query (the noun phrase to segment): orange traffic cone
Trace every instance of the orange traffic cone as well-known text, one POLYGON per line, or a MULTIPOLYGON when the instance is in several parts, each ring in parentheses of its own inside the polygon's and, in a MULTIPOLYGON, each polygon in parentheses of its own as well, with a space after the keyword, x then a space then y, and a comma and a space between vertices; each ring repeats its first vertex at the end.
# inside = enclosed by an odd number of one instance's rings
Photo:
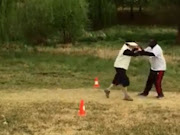
POLYGON ((80 106, 78 115, 81 116, 85 116, 86 115, 85 110, 84 100, 81 100, 80 102, 80 106))
POLYGON ((97 76, 94 81, 94 88, 99 88, 100 87, 97 76))

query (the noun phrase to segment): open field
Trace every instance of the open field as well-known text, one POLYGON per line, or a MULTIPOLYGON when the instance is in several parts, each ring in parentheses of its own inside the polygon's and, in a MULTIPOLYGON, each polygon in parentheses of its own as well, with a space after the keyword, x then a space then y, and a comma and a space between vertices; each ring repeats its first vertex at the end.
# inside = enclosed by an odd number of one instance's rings
MULTIPOLYGON (((64 88, 68 89, 79 88, 91 88, 94 82, 94 78, 98 76, 102 89, 108 86, 112 80, 115 72, 113 67, 113 63, 118 53, 119 49, 114 48, 100 47, 85 47, 59 48, 51 48, 41 47, 35 51, 31 50, 23 51, 1 51, 0 56, 0 89, 22 89, 43 88, 64 88)), ((180 80, 180 73, 179 69, 180 65, 180 54, 179 56, 180 49, 176 46, 172 47, 168 46, 164 46, 165 57, 166 57, 168 69, 166 72, 163 83, 163 87, 165 91, 180 91, 180 86, 179 84, 180 80)), ((143 89, 148 75, 149 69, 149 65, 147 57, 137 57, 132 59, 129 69, 127 73, 129 77, 131 82, 130 89, 133 91, 139 91, 143 89)))
POLYGON ((0 101, 0 112, 1 116, 0 121, 0 135, 137 135, 141 134, 152 135, 180 135, 180 104, 179 93, 165 92, 166 98, 159 100, 154 97, 155 93, 152 91, 150 96, 146 98, 137 97, 137 93, 130 93, 134 99, 134 102, 123 101, 121 91, 117 90, 112 91, 110 99, 106 99, 102 90, 90 89, 69 89, 65 90, 59 89, 34 89, 30 91, 10 91, 2 90, 0 93, 1 96, 0 101), (87 116, 81 118, 77 115, 79 107, 79 101, 84 98, 87 116))
POLYGON ((0 135, 180 135, 180 84, 179 86, 180 79, 180 48, 175 42, 176 28, 156 27, 140 27, 118 26, 113 28, 102 30, 106 35, 106 39, 99 40, 96 32, 92 32, 95 36, 85 38, 74 46, 70 46, 64 49, 61 45, 53 45, 49 47, 41 46, 34 47, 21 44, 7 44, 0 46, 0 135), (126 39, 131 39, 135 40, 144 47, 146 46, 148 41, 152 37, 156 37, 159 43, 163 48, 168 67, 163 80, 163 90, 166 98, 159 100, 155 98, 156 93, 153 90, 147 98, 141 98, 137 96, 137 93, 143 90, 149 71, 149 65, 147 57, 140 57, 132 58, 129 69, 127 72, 131 83, 128 89, 134 100, 133 102, 122 101, 122 97, 121 88, 113 88, 110 99, 106 99, 102 90, 110 84, 114 76, 114 72, 113 64, 119 50, 126 39), (87 117, 80 117, 77 115, 81 98, 84 99, 87 117), (92 89, 95 77, 99 77, 100 89, 92 89))
MULTIPOLYGON (((62 48, 61 45, 55 45, 51 44, 50 47, 45 47, 41 46, 37 47, 30 47, 22 43, 20 44, 6 44, 0 46, 0 89, 26 89, 30 90, 34 88, 61 88, 65 89, 84 88, 91 88, 95 77, 99 77, 101 88, 107 87, 112 80, 115 70, 114 72, 113 64, 118 52, 125 40, 131 39, 137 41, 141 46, 146 47, 150 38, 156 38, 163 49, 166 59, 168 68, 165 74, 163 85, 164 91, 180 91, 179 81, 180 83, 180 47, 175 44, 175 40, 177 31, 175 27, 141 26, 121 26, 120 25, 95 32, 90 32, 88 37, 83 37, 75 46, 71 46, 68 48, 62 48), (104 40, 98 37, 103 33, 107 36, 104 40)), ((131 91, 140 91, 144 88, 149 70, 149 64, 146 57, 138 57, 132 59, 129 69, 127 73, 130 79, 131 83, 130 87, 131 91)))

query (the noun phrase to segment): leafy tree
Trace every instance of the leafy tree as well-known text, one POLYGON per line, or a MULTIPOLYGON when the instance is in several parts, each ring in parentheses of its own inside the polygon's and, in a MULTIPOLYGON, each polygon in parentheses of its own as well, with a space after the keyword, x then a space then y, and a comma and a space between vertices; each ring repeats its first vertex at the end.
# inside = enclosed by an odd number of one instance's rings
POLYGON ((54 27, 60 34, 63 38, 62 37, 64 43, 73 42, 81 35, 82 31, 86 28, 88 21, 88 15, 87 17, 88 10, 88 6, 85 0, 54 0, 53 5, 53 23, 54 27))
POLYGON ((65 43, 69 42, 73 42, 78 39, 82 32, 85 28, 88 22, 88 18, 87 14, 88 10, 88 5, 86 0, 0 0, 0 41, 4 42, 11 41, 15 41, 19 40, 21 41, 25 41, 29 43, 37 44, 46 43, 49 38, 53 35, 59 34, 59 40, 65 43))
POLYGON ((52 6, 51 2, 48 0, 29 0, 22 3, 21 14, 21 21, 23 21, 22 28, 23 33, 25 40, 26 40, 31 43, 36 44, 38 44, 45 43, 52 28, 52 18, 53 18, 51 10, 52 6))
POLYGON ((177 40, 176 38, 177 43, 180 43, 180 18, 179 20, 180 16, 180 0, 151 0, 149 5, 152 11, 154 11, 153 13, 157 15, 160 19, 165 19, 163 20, 167 22, 165 23, 168 23, 172 25, 172 24, 177 26, 178 33, 177 34, 177 40))
POLYGON ((3 41, 8 41, 10 38, 11 28, 13 27, 9 27, 12 25, 10 25, 11 23, 10 21, 12 20, 13 16, 12 16, 14 4, 15 3, 10 0, 1 0, 0 3, 0 38, 1 36, 0 40, 3 41))
POLYGON ((107 0, 88 0, 89 4, 89 17, 92 23, 93 28, 97 29, 112 25, 113 24, 116 22, 117 9, 115 3, 113 1, 107 0))
POLYGON ((139 8, 139 12, 141 13, 143 9, 143 7, 146 7, 148 5, 149 1, 150 0, 137 0, 137 5, 139 8))
POLYGON ((143 8, 147 6, 148 2, 148 0, 114 0, 115 3, 117 8, 122 7, 123 10, 125 8, 123 7, 128 7, 130 10, 130 19, 133 20, 134 18, 134 8, 139 8, 139 12, 142 13, 143 8))

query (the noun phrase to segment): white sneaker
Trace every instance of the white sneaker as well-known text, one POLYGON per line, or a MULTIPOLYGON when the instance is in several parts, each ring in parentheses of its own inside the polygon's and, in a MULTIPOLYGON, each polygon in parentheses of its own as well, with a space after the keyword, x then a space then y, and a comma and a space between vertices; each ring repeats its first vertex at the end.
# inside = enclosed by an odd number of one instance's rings
POLYGON ((107 98, 109 98, 110 92, 108 89, 105 89, 104 91, 107 98))
POLYGON ((123 100, 129 101, 133 101, 133 100, 130 96, 126 96, 123 100))

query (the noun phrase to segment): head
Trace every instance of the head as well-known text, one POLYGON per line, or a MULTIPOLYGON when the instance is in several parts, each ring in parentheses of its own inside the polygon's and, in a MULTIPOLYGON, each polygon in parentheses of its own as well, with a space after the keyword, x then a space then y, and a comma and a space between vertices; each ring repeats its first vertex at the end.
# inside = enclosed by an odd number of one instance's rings
POLYGON ((155 39, 151 39, 148 45, 149 46, 152 48, 157 44, 157 41, 155 39))
POLYGON ((134 42, 126 42, 126 45, 131 49, 137 49, 138 48, 138 44, 134 42))

